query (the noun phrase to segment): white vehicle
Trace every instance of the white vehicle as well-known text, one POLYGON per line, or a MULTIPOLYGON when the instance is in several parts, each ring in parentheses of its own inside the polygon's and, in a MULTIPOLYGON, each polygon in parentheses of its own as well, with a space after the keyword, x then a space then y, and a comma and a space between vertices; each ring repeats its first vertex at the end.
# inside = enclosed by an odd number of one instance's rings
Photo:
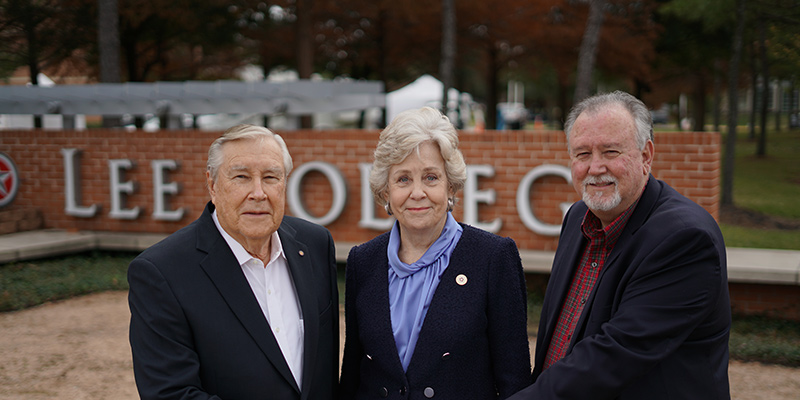
MULTIPOLYGON (((497 104, 497 110, 502 118, 502 126, 498 126, 498 129, 522 129, 527 121, 528 112, 523 103, 507 103, 503 102, 497 104)), ((498 122, 501 122, 499 119, 498 117, 498 122)))

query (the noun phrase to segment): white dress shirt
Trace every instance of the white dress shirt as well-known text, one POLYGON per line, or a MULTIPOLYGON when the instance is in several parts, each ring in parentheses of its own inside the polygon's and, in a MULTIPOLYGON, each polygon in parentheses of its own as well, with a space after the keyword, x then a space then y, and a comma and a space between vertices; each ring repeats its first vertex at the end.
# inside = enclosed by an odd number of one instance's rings
POLYGON ((302 388, 302 376, 304 327, 302 313, 280 239, 277 231, 272 234, 270 259, 266 266, 262 261, 250 255, 241 244, 234 239, 221 227, 215 210, 211 215, 219 231, 236 257, 269 325, 298 386, 302 388))

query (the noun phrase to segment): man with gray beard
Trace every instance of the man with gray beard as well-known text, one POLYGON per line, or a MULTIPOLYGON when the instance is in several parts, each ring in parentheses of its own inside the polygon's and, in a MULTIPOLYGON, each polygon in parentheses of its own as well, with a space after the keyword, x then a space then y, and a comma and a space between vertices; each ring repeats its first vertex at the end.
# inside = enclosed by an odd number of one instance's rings
POLYGON ((729 399, 728 366, 728 341, 731 322, 724 241, 716 221, 701 207, 650 174, 654 151, 651 114, 643 103, 627 93, 615 92, 591 97, 577 104, 569 114, 565 124, 573 183, 582 200, 574 204, 565 216, 541 315, 536 346, 532 385, 514 395, 509 399, 729 399))

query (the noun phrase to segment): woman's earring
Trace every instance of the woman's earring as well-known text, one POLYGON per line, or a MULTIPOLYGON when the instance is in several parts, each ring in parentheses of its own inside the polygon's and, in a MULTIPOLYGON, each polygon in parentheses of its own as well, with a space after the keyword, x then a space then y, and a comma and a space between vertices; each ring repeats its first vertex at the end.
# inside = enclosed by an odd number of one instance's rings
POLYGON ((387 214, 391 216, 393 214, 391 210, 390 205, 389 203, 386 203, 384 207, 387 214))
POLYGON ((448 211, 452 211, 454 206, 454 199, 452 198, 448 198, 447 203, 448 207, 448 211))

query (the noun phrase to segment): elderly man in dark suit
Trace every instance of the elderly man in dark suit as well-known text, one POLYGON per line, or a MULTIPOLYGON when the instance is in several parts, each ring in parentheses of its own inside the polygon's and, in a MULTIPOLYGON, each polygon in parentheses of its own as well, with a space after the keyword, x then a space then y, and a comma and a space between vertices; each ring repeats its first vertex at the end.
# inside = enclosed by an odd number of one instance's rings
POLYGON ((284 214, 286 181, 292 167, 291 157, 282 138, 263 127, 240 125, 227 130, 209 149, 207 180, 211 201, 197 220, 145 251, 131 262, 128 272, 130 287, 129 301, 131 312, 130 339, 137 387, 142 399, 334 399, 338 375, 338 295, 333 240, 325 228, 284 214))
POLYGON ((728 369, 728 340, 731 321, 727 283, 725 246, 717 223, 705 210, 649 174, 654 153, 651 116, 643 103, 627 93, 615 92, 588 98, 575 106, 565 124, 574 186, 583 199, 573 205, 565 217, 541 316, 535 353, 534 384, 514 395, 510 399, 729 399, 728 369))

